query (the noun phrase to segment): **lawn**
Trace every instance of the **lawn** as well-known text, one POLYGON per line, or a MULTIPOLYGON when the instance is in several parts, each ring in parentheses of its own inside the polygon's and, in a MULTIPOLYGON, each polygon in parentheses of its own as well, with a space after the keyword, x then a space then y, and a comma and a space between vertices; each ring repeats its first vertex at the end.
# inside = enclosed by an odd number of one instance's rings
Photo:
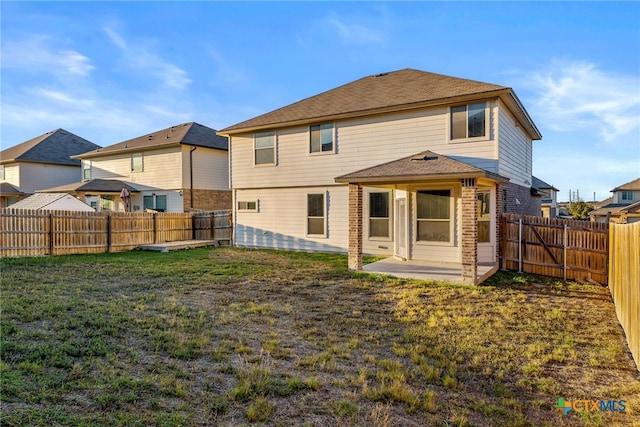
POLYGON ((221 248, 208 248, 166 253, 136 252, 1 260, 1 425, 136 426, 294 425, 299 426, 632 426, 640 421, 640 379, 616 319, 608 288, 503 272, 478 287, 397 279, 347 272, 346 256, 221 248), (565 416, 554 408, 559 399, 624 400, 626 411, 571 411, 565 416))

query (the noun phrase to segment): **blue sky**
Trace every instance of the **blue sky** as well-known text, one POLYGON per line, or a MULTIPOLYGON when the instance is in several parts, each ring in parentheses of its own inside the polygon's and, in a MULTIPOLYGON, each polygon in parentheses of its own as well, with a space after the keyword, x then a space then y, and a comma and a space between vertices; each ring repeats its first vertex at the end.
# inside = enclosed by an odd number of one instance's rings
POLYGON ((1 146, 2 150, 60 127, 104 146, 185 122, 193 121, 219 129, 374 73, 411 68, 513 87, 544 137, 534 143, 533 174, 560 189, 560 200, 568 200, 571 189, 587 200, 608 198, 610 189, 640 176, 640 2, 127 2, 1 2, 1 146))

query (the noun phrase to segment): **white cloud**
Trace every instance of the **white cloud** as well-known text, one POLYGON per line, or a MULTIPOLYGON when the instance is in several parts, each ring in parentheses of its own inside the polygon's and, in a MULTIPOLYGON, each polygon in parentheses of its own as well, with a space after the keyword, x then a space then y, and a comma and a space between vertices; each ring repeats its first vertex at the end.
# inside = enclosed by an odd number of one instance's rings
POLYGON ((160 56, 152 51, 152 46, 147 42, 136 40, 127 42, 123 37, 110 27, 103 27, 110 41, 122 51, 122 58, 124 65, 131 69, 140 71, 147 75, 153 76, 161 81, 170 88, 177 89, 185 89, 191 82, 187 72, 181 68, 165 60, 160 56))
POLYGON ((28 72, 42 72, 55 75, 87 76, 95 68, 90 62, 89 58, 74 50, 61 48, 52 46, 54 44, 59 43, 49 37, 41 35, 32 35, 20 40, 10 40, 5 42, 2 51, 2 67, 7 68, 23 69, 28 72))
POLYGON ((638 130, 640 126, 640 77, 620 75, 601 70, 594 64, 583 62, 553 61, 548 68, 528 74, 519 85, 527 87, 537 95, 531 110, 540 122, 557 131, 590 130, 598 134, 604 141, 612 143, 622 136, 638 130))
POLYGON ((350 22, 346 19, 337 17, 334 13, 326 18, 325 22, 335 29, 340 38, 346 43, 357 44, 379 44, 385 42, 385 36, 379 29, 375 28, 370 24, 368 25, 356 22, 350 22))

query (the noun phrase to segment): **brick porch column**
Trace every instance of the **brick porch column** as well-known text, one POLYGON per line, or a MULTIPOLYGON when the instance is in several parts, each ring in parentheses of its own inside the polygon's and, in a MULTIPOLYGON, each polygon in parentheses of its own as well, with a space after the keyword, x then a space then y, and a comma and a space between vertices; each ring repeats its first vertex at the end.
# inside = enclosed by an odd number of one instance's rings
POLYGON ((505 198, 505 190, 503 184, 496 184, 496 213, 495 211, 496 219, 496 237, 495 235, 496 247, 495 254, 498 265, 502 265, 501 261, 502 253, 502 214, 503 214, 506 201, 505 198))
POLYGON ((363 241, 362 237, 363 231, 363 190, 361 185, 349 183, 349 197, 348 222, 349 226, 348 251, 348 268, 353 271, 361 271, 363 268, 362 256, 363 252, 363 241))
POLYGON ((462 179, 462 211, 461 238, 462 260, 462 279, 465 283, 476 284, 477 276, 477 236, 478 232, 477 217, 477 184, 475 178, 462 179))

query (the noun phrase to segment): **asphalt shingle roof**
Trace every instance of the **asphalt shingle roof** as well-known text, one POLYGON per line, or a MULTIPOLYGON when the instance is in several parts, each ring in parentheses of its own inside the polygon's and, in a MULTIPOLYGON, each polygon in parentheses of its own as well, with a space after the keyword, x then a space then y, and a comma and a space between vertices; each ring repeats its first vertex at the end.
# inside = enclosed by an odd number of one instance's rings
POLYGON ((611 192, 624 191, 640 191, 640 178, 636 178, 638 179, 633 180, 611 190, 611 192))
MULTIPOLYGON (((9 209, 44 209, 48 206, 57 201, 71 196, 67 193, 35 193, 11 205, 9 209)), ((84 203, 79 200, 74 198, 78 203, 84 203)))
POLYGON ((403 182, 454 177, 458 178, 473 177, 486 177, 498 181, 508 181, 507 179, 485 170, 451 158, 429 151, 425 151, 420 153, 336 177, 334 181, 343 183, 348 182, 403 182))
POLYGON ((532 187, 539 190, 542 189, 551 189, 555 191, 559 191, 558 189, 534 176, 532 176, 532 187))
POLYGON ((71 192, 89 192, 112 193, 120 193, 123 188, 125 188, 131 192, 139 192, 139 190, 122 181, 113 179, 94 179, 87 181, 82 181, 63 185, 47 189, 39 190, 37 192, 48 193, 71 192))
POLYGON ((516 113, 535 139, 540 139, 540 134, 512 90, 507 87, 411 69, 405 69, 397 71, 368 76, 264 114, 220 130, 219 134, 229 134, 280 126, 308 123, 316 121, 360 116, 384 112, 399 111, 431 105, 436 105, 468 100, 501 96, 505 96, 516 113))
POLYGON ((0 195, 4 196, 19 195, 25 194, 25 193, 19 190, 19 189, 12 185, 6 182, 1 182, 0 185, 0 195))
POLYGON ((0 152, 0 163, 7 163, 20 161, 29 162, 46 163, 76 166, 80 166, 80 160, 74 159, 70 157, 81 153, 99 148, 99 145, 93 143, 85 139, 63 129, 57 129, 12 147, 6 149, 0 152))
POLYGON ((228 150, 228 138, 217 135, 215 130, 194 122, 190 122, 171 127, 105 147, 83 153, 76 158, 87 158, 113 154, 121 152, 129 152, 168 147, 183 144, 223 150, 228 150))

